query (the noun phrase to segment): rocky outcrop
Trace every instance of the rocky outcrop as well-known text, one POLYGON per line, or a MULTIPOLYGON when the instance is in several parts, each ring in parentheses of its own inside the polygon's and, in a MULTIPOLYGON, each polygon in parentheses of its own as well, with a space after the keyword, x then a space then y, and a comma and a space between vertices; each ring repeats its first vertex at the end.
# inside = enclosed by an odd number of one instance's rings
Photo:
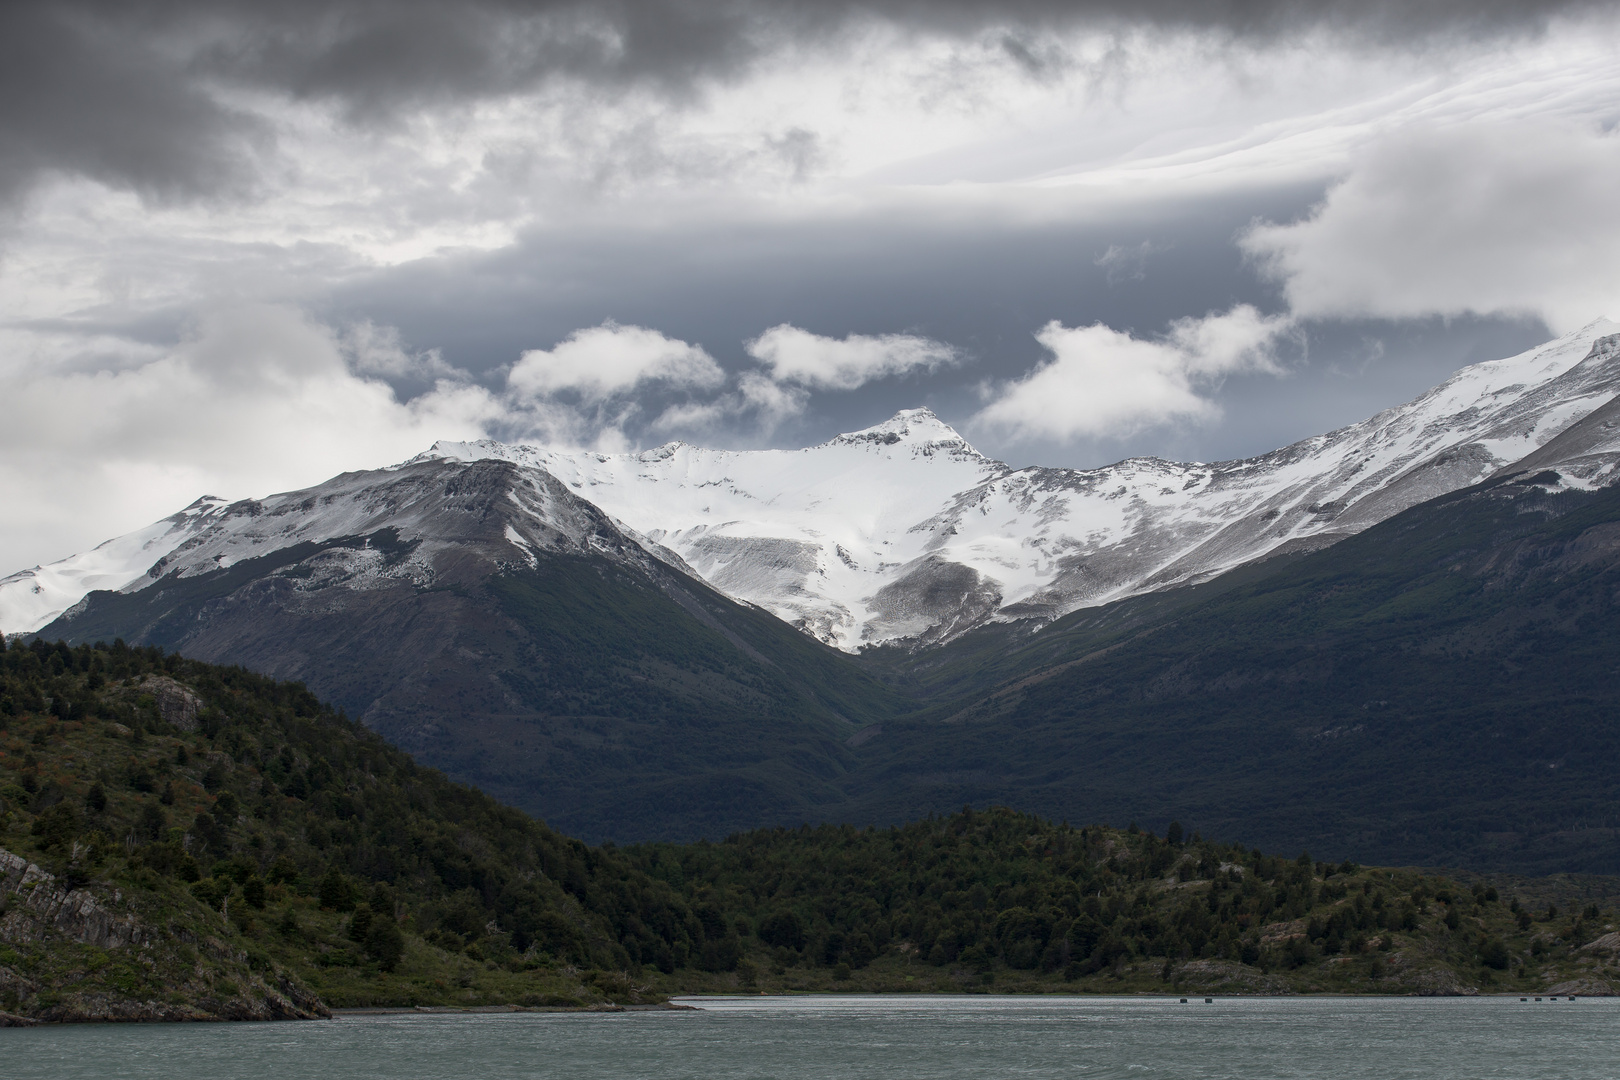
POLYGON ((110 994, 74 994, 66 1000, 43 1009, 35 1016, 38 1021, 52 1023, 169 1022, 222 1021, 260 1021, 329 1018, 330 1012, 316 1000, 312 1009, 301 1008, 284 997, 272 993, 261 997, 245 994, 228 998, 204 997, 182 1004, 150 1000, 134 1000, 110 994))
POLYGON ((1220 990, 1230 993, 1281 995, 1294 992, 1288 981, 1236 962, 1212 958, 1191 960, 1173 967, 1173 976, 1176 981, 1201 990, 1220 990))
POLYGON ((124 893, 113 889, 109 899, 105 886, 66 889, 54 875, 0 847, 0 941, 38 959, 64 946, 85 945, 118 952, 134 949, 144 965, 174 957, 178 948, 196 949, 180 967, 188 973, 170 984, 167 1000, 121 994, 78 971, 37 974, 26 976, 10 966, 0 964, 0 1000, 19 1013, 0 1013, 0 1027, 36 1023, 306 1019, 331 1016, 328 1009, 316 996, 283 972, 265 976, 248 968, 246 953, 217 938, 198 935, 162 919, 144 920, 135 913, 114 910, 125 905, 124 893), (213 987, 228 984, 232 992, 221 995, 213 987), (197 953, 205 957, 204 965, 196 965, 197 953))
POLYGON ((11 1001, 21 1000, 31 996, 39 991, 36 983, 7 966, 0 964, 0 999, 11 1001))
POLYGON ((158 676, 147 679, 141 688, 154 695, 160 715, 165 722, 184 732, 191 732, 197 729, 202 702, 199 696, 189 688, 167 676, 158 676))
POLYGON ((1402 981, 1410 993, 1416 996, 1477 996, 1479 992, 1477 987, 1465 984, 1454 970, 1446 967, 1433 967, 1415 971, 1406 976, 1402 981))
POLYGON ((0 848, 0 893, 10 900, 0 921, 0 939, 16 942, 38 942, 53 936, 105 949, 143 943, 143 930, 135 919, 110 912, 87 890, 62 888, 53 875, 13 853, 0 848))
POLYGON ((1547 993, 1551 995, 1592 996, 1613 996, 1616 988, 1608 981, 1592 977, 1582 977, 1559 982, 1547 988, 1547 993))
POLYGON ((1613 957, 1620 953, 1620 932, 1609 932, 1580 947, 1578 953, 1606 958, 1613 957))

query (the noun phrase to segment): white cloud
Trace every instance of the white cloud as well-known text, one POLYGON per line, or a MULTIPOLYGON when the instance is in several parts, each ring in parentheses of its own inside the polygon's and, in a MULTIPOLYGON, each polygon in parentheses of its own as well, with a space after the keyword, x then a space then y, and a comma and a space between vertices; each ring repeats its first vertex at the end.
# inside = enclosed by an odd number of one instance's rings
POLYGON ((756 371, 745 371, 739 376, 737 390, 704 402, 683 403, 668 407, 650 425, 651 430, 661 432, 711 432, 730 422, 746 422, 751 424, 761 436, 768 436, 785 421, 805 413, 810 393, 801 387, 779 383, 756 371))
POLYGON ((1284 315, 1264 316, 1253 305, 1239 304, 1223 314, 1209 314, 1201 318, 1187 317, 1173 321, 1166 336, 1167 343, 1177 351, 1187 375, 1192 378, 1217 378, 1239 372, 1260 372, 1280 374, 1273 352, 1277 340, 1293 331, 1293 318, 1284 315))
POLYGON ((339 343, 353 370, 360 374, 397 378, 470 381, 471 375, 445 361, 440 350, 432 349, 416 352, 407 351, 397 328, 378 325, 368 319, 351 325, 340 335, 339 343))
POLYGON ((1261 224, 1249 231, 1241 244, 1282 285, 1292 310, 1300 317, 1405 317, 1471 314, 1535 314, 1563 332, 1620 309, 1620 136, 1579 126, 1541 123, 1481 122, 1455 128, 1406 130, 1375 142, 1305 220, 1290 224, 1261 224))
POLYGON ((739 392, 747 410, 754 414, 761 429, 768 432, 786 420, 805 412, 809 394, 801 388, 783 385, 754 372, 744 372, 739 379, 739 392))
POLYGON ((956 361, 959 355, 952 346, 920 336, 896 334, 872 336, 854 334, 838 339, 818 335, 783 323, 768 330, 745 345, 748 354, 766 366, 775 381, 822 389, 852 390, 874 380, 922 369, 931 370, 956 361))
POLYGON ((747 354, 762 364, 762 370, 745 371, 738 375, 736 389, 709 400, 670 405, 650 424, 651 430, 662 432, 711 432, 727 424, 747 425, 766 438, 784 422, 807 411, 811 390, 851 391, 878 379, 919 370, 930 370, 958 361, 959 353, 949 344, 914 335, 849 335, 842 339, 821 336, 783 323, 744 343, 747 354))
POLYGON ((0 534, 0 565, 5 572, 72 553, 173 512, 204 493, 244 498, 316 483, 344 470, 374 467, 410 457, 440 438, 477 438, 507 410, 483 388, 445 381, 411 402, 401 402, 386 383, 356 375, 347 364, 336 334, 286 307, 249 306, 215 312, 178 345, 151 358, 132 360, 118 370, 71 370, 48 360, 0 374, 0 503, 7 508, 0 534))
POLYGON ((508 387, 521 397, 542 398, 564 391, 576 391, 585 402, 599 402, 652 382, 661 382, 673 388, 715 388, 725 380, 724 372, 702 347, 666 337, 657 331, 637 326, 623 326, 610 321, 589 329, 578 330, 549 350, 526 350, 508 375, 508 387))
POLYGON ((992 401, 974 417, 974 423, 1015 441, 1023 439, 1071 440, 1080 437, 1119 436, 1173 421, 1207 419, 1217 414, 1217 406, 1200 392, 1227 375, 1250 371, 1277 372, 1273 349, 1279 338, 1292 331, 1292 321, 1286 316, 1263 316, 1250 305, 1238 305, 1227 313, 1175 321, 1163 340, 1144 340, 1100 324, 1070 329, 1053 320, 1035 335, 1053 357, 1018 380, 990 390, 992 401))

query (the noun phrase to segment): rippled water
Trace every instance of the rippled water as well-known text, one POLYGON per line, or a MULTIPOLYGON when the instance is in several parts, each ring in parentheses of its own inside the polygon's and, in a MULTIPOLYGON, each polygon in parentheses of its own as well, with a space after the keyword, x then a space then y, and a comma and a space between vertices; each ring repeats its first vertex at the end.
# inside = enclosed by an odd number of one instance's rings
POLYGON ((699 1010, 602 1014, 371 1015, 308 1023, 85 1026, 0 1030, 0 1073, 13 1078, 279 1078, 570 1078, 837 1079, 1122 1077, 1211 1078, 1612 1078, 1620 1076, 1620 1001, 1601 999, 1520 1002, 1517 997, 1465 999, 1356 998, 1176 999, 1175 998, 833 997, 685 999, 699 1010))

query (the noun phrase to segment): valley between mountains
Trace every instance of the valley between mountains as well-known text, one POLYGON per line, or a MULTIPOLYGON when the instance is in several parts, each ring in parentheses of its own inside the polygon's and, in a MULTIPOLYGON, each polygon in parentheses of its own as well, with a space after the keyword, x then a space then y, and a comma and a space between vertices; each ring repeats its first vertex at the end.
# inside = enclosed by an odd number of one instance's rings
POLYGON ((343 475, 307 490, 234 503, 207 498, 144 530, 0 582, 0 629, 73 643, 121 640, 299 681, 416 758, 587 841, 681 840, 799 822, 902 822, 989 802, 1074 821, 1183 822, 1207 835, 1330 858, 1518 872, 1620 872, 1617 592, 1620 328, 1602 321, 1520 356, 1467 368, 1410 404, 1254 459, 1210 465, 1135 459, 1097 470, 1015 469, 986 457, 926 409, 803 450, 738 453, 673 444, 634 455, 606 455, 491 443, 444 444, 392 468, 343 475))

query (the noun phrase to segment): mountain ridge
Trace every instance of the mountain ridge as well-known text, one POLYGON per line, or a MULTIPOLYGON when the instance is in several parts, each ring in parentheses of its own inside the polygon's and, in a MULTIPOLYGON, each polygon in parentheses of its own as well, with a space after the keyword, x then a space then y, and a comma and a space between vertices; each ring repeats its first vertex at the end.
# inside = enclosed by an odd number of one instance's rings
MULTIPOLYGON (((638 454, 588 454, 491 443, 438 445, 433 452, 452 457, 494 456, 543 467, 616 518, 681 555, 698 574, 731 597, 760 605, 804 630, 847 651, 897 641, 937 644, 987 622, 1052 618, 1134 594, 1199 581, 1269 554, 1324 546, 1430 497, 1475 483, 1530 453, 1620 393, 1619 325, 1603 320, 1515 357, 1465 367, 1432 391, 1365 421, 1252 458, 1211 464, 1136 457, 1097 469, 1015 468, 983 455, 927 410, 908 410, 879 425, 797 451, 727 452, 672 444, 638 454), (881 483, 869 474, 889 469, 881 483)), ((1567 482, 1589 486, 1612 476, 1613 455, 1567 482)))
MULTIPOLYGON (((1435 495, 1483 480, 1550 446, 1540 461, 1572 444, 1556 441, 1620 394, 1620 326, 1600 320, 1521 355, 1466 367, 1426 394, 1366 420, 1256 457, 1210 464, 1135 457, 1098 469, 1015 468, 983 454, 927 408, 903 410, 884 422, 799 450, 723 451, 674 442, 632 455, 577 452, 498 442, 441 443, 404 463, 345 476, 381 478, 440 461, 504 460, 533 473, 527 483, 542 496, 530 514, 544 525, 544 502, 561 489, 588 502, 644 552, 845 652, 897 642, 916 647, 941 643, 988 623, 1028 620, 1043 624, 1080 608, 1203 580, 1268 555, 1323 547, 1435 495)), ((0 630, 35 631, 98 587, 135 592, 167 573, 178 558, 195 570, 197 552, 234 519, 286 512, 311 495, 297 492, 232 503, 206 497, 164 520, 85 553, 0 579, 0 630)), ((1601 434, 1560 472, 1568 486, 1593 486, 1611 481, 1620 443, 1601 434)), ((339 514, 313 528, 328 537, 358 528, 339 514)), ((269 550, 275 538, 235 527, 253 550, 269 550)), ((308 490, 324 499, 342 477, 308 490)))

